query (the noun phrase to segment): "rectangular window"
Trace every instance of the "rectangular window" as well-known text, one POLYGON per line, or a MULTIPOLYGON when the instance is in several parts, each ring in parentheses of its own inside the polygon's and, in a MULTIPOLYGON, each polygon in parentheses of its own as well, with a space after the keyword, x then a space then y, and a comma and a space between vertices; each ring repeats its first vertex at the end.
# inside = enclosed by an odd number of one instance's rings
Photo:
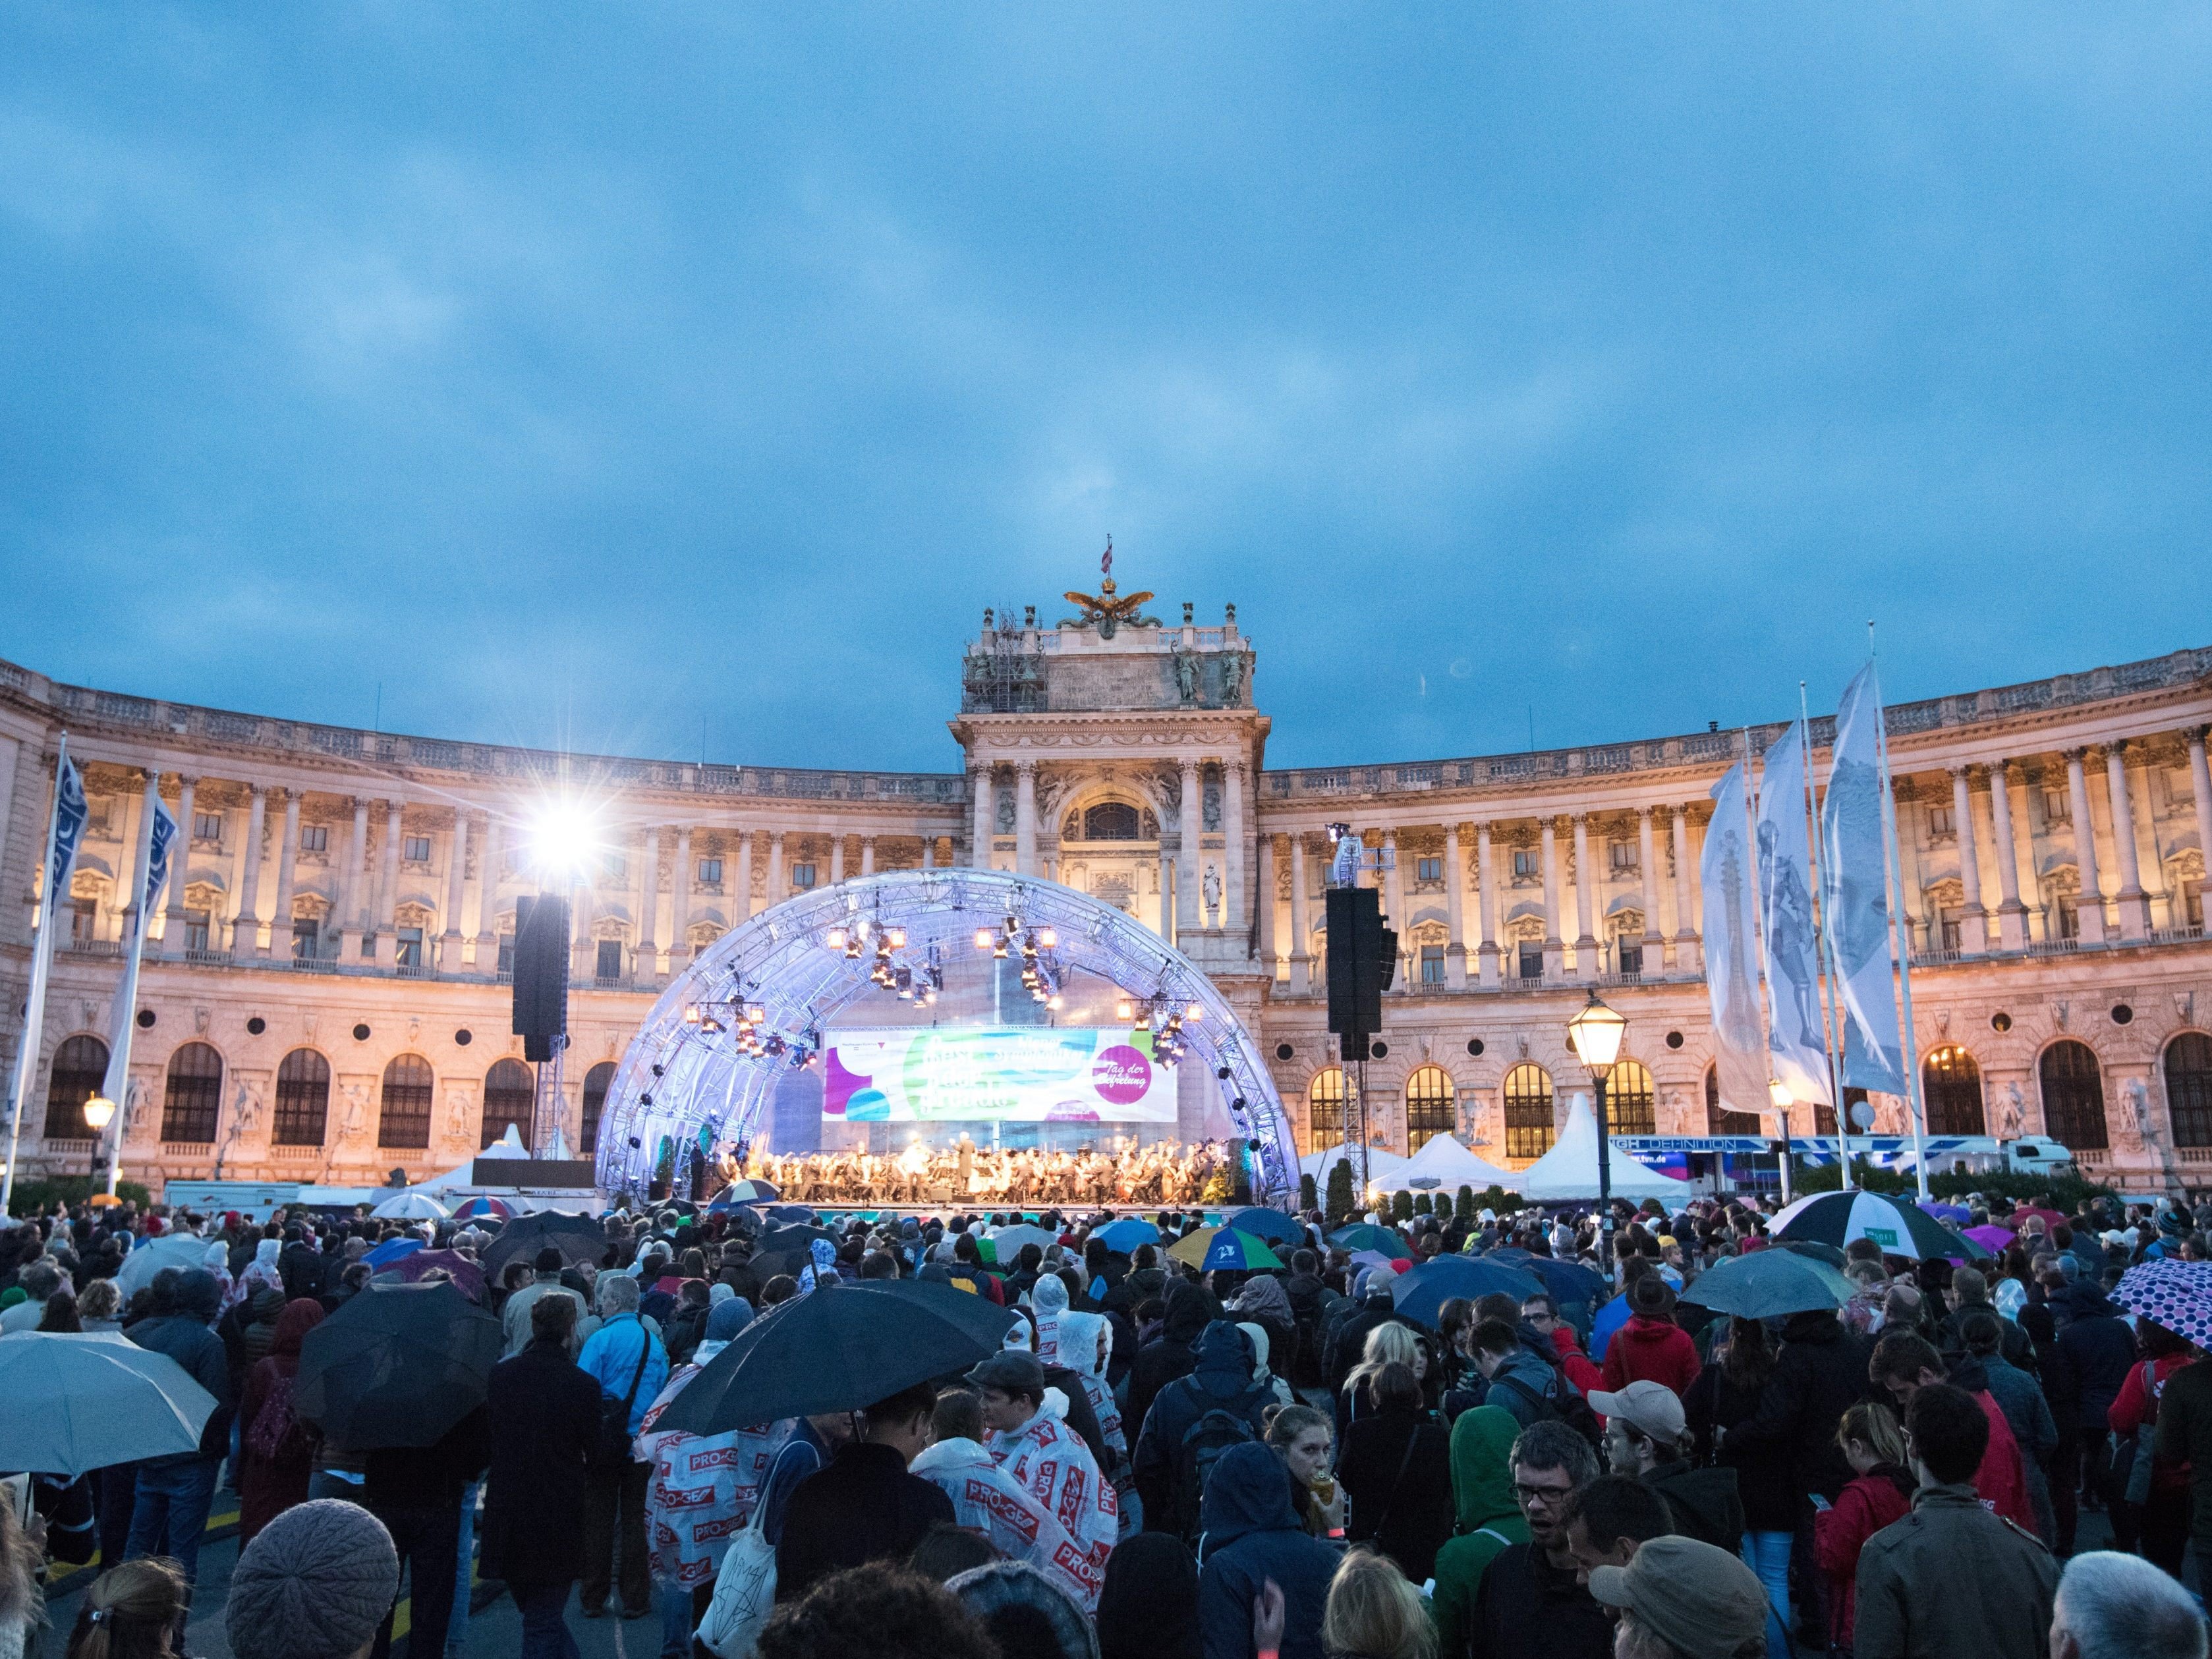
POLYGON ((397 928, 396 933, 396 963, 402 967, 420 967, 423 961, 423 930, 418 927, 397 928))
POLYGON ((2077 939, 2080 935, 2080 924, 2078 910, 2073 899, 2060 897, 2057 902, 2057 937, 2062 939, 2077 939))
POLYGON ((2045 823, 2051 824, 2071 823, 2071 802, 2069 792, 2063 788, 2046 788, 2042 791, 2043 809, 2045 823))
POLYGON ((496 969, 501 974, 512 975, 514 969, 515 941, 513 933, 502 933, 498 936, 496 969))
POLYGON ((1437 856, 1422 856, 1417 860, 1416 878, 1419 882, 1441 882, 1443 878, 1443 859, 1437 856))
POLYGON ((97 930, 97 901, 91 899, 75 899, 68 903, 69 929, 68 939, 72 945, 87 943, 95 939, 97 930))
POLYGON ((602 980, 619 980, 623 972, 623 947, 620 940, 600 940, 597 945, 596 976, 602 980))
POLYGON ((408 836, 403 838, 402 857, 404 860, 411 863, 428 863, 431 858, 431 839, 428 836, 408 836))
POLYGON ((1623 840, 1617 840, 1609 843, 1609 862, 1611 869, 1617 873, 1634 871, 1638 866, 1639 850, 1635 844, 1623 840))
POLYGON ((186 909, 185 914, 185 947, 188 951, 204 951, 209 949, 210 913, 204 909, 186 909))
POLYGON ((1640 941, 1624 938, 1618 944, 1618 971, 1624 975, 1640 975, 1643 970, 1643 948, 1640 941))
POLYGON ((1522 942, 1517 951, 1519 975, 1522 980, 1540 980, 1543 973, 1544 961, 1543 947, 1540 942, 1522 942))
POLYGON ((626 877, 627 866, 626 855, 619 851, 611 851, 604 854, 602 857, 603 875, 608 879, 620 879, 626 877))
POLYGON ((223 816, 221 812, 195 812, 192 834, 197 841, 220 842, 222 835, 223 816))
POLYGON ((795 890, 809 890, 816 884, 816 866, 811 862, 799 862, 791 866, 791 886, 795 890))
POLYGON ((1927 827, 1931 839, 1939 840, 1948 839, 1954 837, 1954 824, 1952 809, 1948 805, 1931 805, 1927 809, 1927 827))
POLYGON ((1939 929, 1940 948, 1946 952, 1957 952, 1962 949, 1962 925, 1958 912, 1948 909, 1939 913, 1939 929))
POLYGON ((1516 880, 1534 880, 1540 878, 1539 854, 1535 849, 1521 848, 1513 850, 1511 867, 1513 878, 1516 880))
POLYGON ((700 859, 697 866, 697 880, 702 885, 720 886, 723 878, 723 860, 719 858, 700 859))
POLYGON ((1420 952, 1420 981, 1427 985, 1441 985, 1445 980, 1445 947, 1440 945, 1423 945, 1420 952))
POLYGON ((292 954, 295 959, 313 960, 319 955, 319 930, 318 922, 312 919, 295 919, 293 924, 292 954))
POLYGON ((2204 923, 2203 884, 2200 881, 2186 881, 2183 886, 2183 921, 2185 926, 2201 929, 2204 923))
POLYGON ((299 850, 308 852, 326 852, 328 848, 328 826, 320 824, 303 824, 300 826, 299 850))

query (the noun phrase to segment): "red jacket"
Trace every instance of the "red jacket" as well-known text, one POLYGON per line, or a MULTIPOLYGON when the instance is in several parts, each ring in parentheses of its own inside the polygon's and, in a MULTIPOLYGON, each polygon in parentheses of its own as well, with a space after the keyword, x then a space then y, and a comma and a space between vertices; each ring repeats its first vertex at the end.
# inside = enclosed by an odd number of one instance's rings
MULTIPOLYGON (((2110 1431, 2124 1439, 2133 1437, 2140 1426, 2157 1421, 2158 1397, 2173 1373, 2192 1361, 2194 1356, 2186 1350, 2134 1365, 2107 1415, 2110 1431), (2153 1369, 2152 1386, 2145 1388, 2145 1370, 2153 1369)), ((2153 1478, 2154 1490, 2172 1492, 2188 1489, 2191 1480, 2189 1463, 2155 1463, 2153 1478)))
POLYGON ((1831 1509, 1816 1512, 1814 1520, 1816 1557, 1830 1589, 1832 1638, 1838 1647, 1848 1648, 1853 1637, 1856 1609, 1856 1574, 1863 1545, 1877 1532, 1911 1514, 1911 1501, 1893 1480, 1877 1472, 1856 1476, 1844 1489, 1831 1509))
POLYGON ((1553 1345, 1559 1356, 1564 1373, 1577 1389, 1586 1395, 1592 1390, 1606 1388, 1603 1375, 1583 1350, 1572 1327, 1562 1321, 1554 1326, 1551 1336, 1553 1345))
POLYGON ((1702 1368, 1692 1338, 1669 1320, 1634 1316, 1609 1340, 1601 1376, 1605 1390, 1616 1393, 1632 1382, 1644 1380, 1657 1382, 1674 1392, 1678 1398, 1685 1397, 1702 1368))
POLYGON ((2027 1489, 2022 1457, 2007 1419, 1993 1396, 1984 1389, 1972 1394, 1990 1425, 1989 1446, 1973 1481, 1983 1504, 2033 1537, 2038 1536, 2034 1512, 2027 1489))

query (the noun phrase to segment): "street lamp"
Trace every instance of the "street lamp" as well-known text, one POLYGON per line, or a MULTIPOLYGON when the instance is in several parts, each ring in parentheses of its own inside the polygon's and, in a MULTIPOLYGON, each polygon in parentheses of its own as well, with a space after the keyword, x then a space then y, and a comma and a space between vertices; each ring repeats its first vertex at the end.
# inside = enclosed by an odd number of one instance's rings
POLYGON ((94 1147, 90 1174, 91 1187, 95 1193, 100 1188, 100 1141, 117 1109, 114 1101, 95 1092, 86 1099, 82 1109, 85 1121, 94 1133, 94 1147))
POLYGON ((1618 1055, 1627 1021, 1626 1018, 1603 1003, 1593 988, 1586 1005, 1567 1021, 1568 1043, 1593 1080, 1597 1125, 1600 1201, 1599 1248, 1601 1270, 1610 1277, 1613 1266, 1612 1237, 1614 1224, 1611 1206, 1609 1131, 1606 1096, 1606 1083, 1618 1055))
POLYGON ((1789 1087, 1778 1078, 1770 1078, 1769 1087, 1771 1102, 1778 1116, 1782 1129, 1782 1151, 1779 1172, 1783 1200, 1785 1205, 1792 1200, 1790 1164, 1790 1110, 1793 1102, 1789 1087))

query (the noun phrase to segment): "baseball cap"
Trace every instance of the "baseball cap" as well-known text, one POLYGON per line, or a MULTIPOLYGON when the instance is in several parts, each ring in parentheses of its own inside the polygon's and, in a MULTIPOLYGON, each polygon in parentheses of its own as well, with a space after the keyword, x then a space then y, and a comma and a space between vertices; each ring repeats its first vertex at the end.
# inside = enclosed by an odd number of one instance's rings
POLYGON ((1586 1398, 1592 1410, 1607 1418, 1621 1418, 1647 1437, 1668 1445, 1680 1442, 1686 1428, 1686 1417, 1681 1402, 1674 1392, 1657 1382, 1639 1379, 1617 1392, 1590 1391, 1586 1398))
POLYGON ((1736 1556, 1701 1541, 1668 1534, 1644 1542, 1627 1567, 1598 1567, 1589 1573, 1589 1592, 1601 1604, 1631 1610, 1662 1640, 1687 1659, 1729 1659, 1751 1640, 1765 1632, 1769 1607, 1759 1579, 1736 1556))

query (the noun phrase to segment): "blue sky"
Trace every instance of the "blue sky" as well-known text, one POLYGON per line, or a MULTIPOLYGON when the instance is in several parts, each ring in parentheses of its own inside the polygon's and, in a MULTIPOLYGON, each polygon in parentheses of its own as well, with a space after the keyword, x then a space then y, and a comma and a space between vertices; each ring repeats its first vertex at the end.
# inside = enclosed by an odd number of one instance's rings
POLYGON ((1113 533, 1123 586, 1241 611, 1279 765, 1498 750, 1733 724, 1832 704, 1878 616, 1892 698, 1936 694, 2211 642, 2210 12, 2202 7, 1410 6, 61 6, 18 3, 0 27, 0 653, 74 681, 345 724, 392 729, 769 763, 949 768, 958 652, 988 604, 1060 605, 1113 533))

